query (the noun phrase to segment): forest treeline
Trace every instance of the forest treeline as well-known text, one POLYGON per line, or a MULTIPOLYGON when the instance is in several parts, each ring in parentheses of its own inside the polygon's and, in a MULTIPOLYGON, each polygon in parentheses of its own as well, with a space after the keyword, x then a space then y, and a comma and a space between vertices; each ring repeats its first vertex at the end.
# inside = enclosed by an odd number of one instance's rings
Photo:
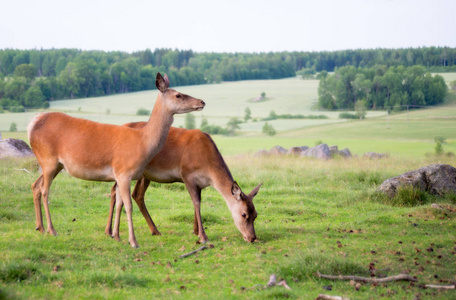
POLYGON ((356 68, 352 66, 348 66, 337 68, 332 76, 325 71, 320 73, 320 79, 318 91, 319 98, 318 103, 320 108, 329 109, 352 109, 356 108, 356 103, 360 103, 368 109, 391 109, 398 110, 405 109, 409 106, 418 106, 437 105, 443 102, 448 91, 448 88, 443 77, 439 75, 432 76, 423 66, 413 66, 409 67, 399 66, 388 67, 384 65, 379 65, 369 68, 356 68))
POLYGON ((74 49, 24 50, 6 49, 0 50, 0 106, 13 111, 20 111, 27 107, 47 107, 52 100, 91 97, 146 90, 155 88, 155 77, 157 72, 167 73, 173 86, 189 85, 253 79, 275 79, 295 76, 297 71, 306 69, 318 72, 324 71, 331 72, 338 68, 349 66, 356 68, 370 68, 380 64, 388 67, 421 65, 428 71, 456 71, 456 48, 440 47, 425 47, 422 48, 354 50, 311 52, 238 53, 196 53, 190 50, 157 49, 153 51, 149 49, 132 53, 121 52, 85 51, 74 49))

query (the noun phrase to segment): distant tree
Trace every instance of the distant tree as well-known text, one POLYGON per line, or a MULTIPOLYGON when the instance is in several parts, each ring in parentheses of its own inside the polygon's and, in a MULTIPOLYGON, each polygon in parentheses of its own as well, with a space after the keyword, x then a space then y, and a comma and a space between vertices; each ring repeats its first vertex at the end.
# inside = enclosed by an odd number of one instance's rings
POLYGON ((263 93, 262 91, 261 96, 263 99, 266 97, 266 93, 264 92, 263 93))
POLYGON ((195 116, 191 113, 187 113, 185 119, 185 123, 184 127, 188 129, 195 129, 196 127, 196 120, 195 116))
POLYGON ((365 118, 366 114, 366 101, 362 100, 358 100, 355 105, 356 116, 361 120, 365 118))
POLYGON ((203 117, 201 123, 200 128, 203 128, 209 125, 207 118, 203 117))
POLYGON ((81 86, 81 85, 84 81, 84 78, 80 77, 76 63, 72 62, 71 62, 69 63, 68 63, 64 70, 62 70, 58 77, 59 82, 69 94, 70 98, 72 99, 79 93, 81 86))
POLYGON ((227 124, 227 129, 230 134, 230 135, 234 135, 236 129, 240 129, 240 128, 239 124, 242 123, 237 117, 234 117, 230 119, 227 124))
POLYGON ((37 108, 42 107, 44 100, 45 102, 45 97, 38 86, 32 86, 25 92, 24 97, 24 103, 25 107, 37 108))
POLYGON ((8 81, 4 88, 4 97, 12 100, 16 100, 19 104, 22 99, 24 94, 28 89, 30 85, 29 84, 24 78, 25 77, 17 77, 12 80, 8 81))
POLYGON ((275 111, 273 110, 271 111, 270 112, 270 113, 268 117, 269 120, 274 120, 278 118, 278 117, 275 111))
POLYGON ((9 131, 12 132, 16 132, 17 130, 17 124, 14 122, 13 121, 10 125, 9 131))
POLYGON ((436 141, 435 150, 435 154, 438 155, 442 155, 444 153, 443 146, 441 141, 436 141))
POLYGON ((18 65, 15 69, 14 74, 15 77, 24 77, 30 80, 34 79, 36 77, 37 73, 37 68, 32 64, 20 64, 22 65, 18 65))
POLYGON ((272 136, 276 134, 276 130, 274 129, 272 125, 271 125, 266 122, 263 127, 262 130, 262 132, 270 136, 272 136))
POLYGON ((251 111, 249 107, 246 107, 245 110, 245 114, 244 119, 246 123, 250 118, 251 120, 251 111))

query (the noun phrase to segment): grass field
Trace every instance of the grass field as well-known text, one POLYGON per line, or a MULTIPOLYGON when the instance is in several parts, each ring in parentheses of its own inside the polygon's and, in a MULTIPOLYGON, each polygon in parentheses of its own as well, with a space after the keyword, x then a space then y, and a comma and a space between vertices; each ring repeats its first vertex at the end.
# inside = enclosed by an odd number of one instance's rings
MULTIPOLYGON (((221 196, 211 187, 203 191, 202 217, 209 239, 209 249, 184 259, 178 257, 201 246, 193 234, 193 206, 183 184, 162 185, 154 184, 146 193, 146 204, 162 236, 151 236, 145 221, 135 205, 133 216, 139 249, 129 247, 126 214, 121 215, 121 243, 103 235, 108 212, 110 184, 82 181, 70 177, 64 172, 57 177, 51 188, 50 207, 54 225, 59 235, 55 237, 35 232, 35 215, 30 185, 39 175, 35 163, 19 160, 0 160, 0 299, 60 299, 64 298, 117 299, 133 298, 200 299, 267 299, 271 298, 314 299, 320 293, 359 299, 454 299, 454 290, 423 289, 422 284, 452 284, 456 283, 455 196, 437 197, 407 189, 393 202, 377 194, 376 189, 386 179, 433 163, 444 163, 456 166, 455 157, 433 155, 436 136, 445 136, 444 151, 456 153, 456 105, 396 114, 372 113, 367 120, 342 121, 337 119, 338 112, 325 113, 330 118, 323 120, 277 120, 273 123, 279 134, 270 137, 261 134, 261 121, 243 124, 243 132, 233 137, 217 136, 213 137, 238 183, 246 193, 262 181, 263 185, 255 201, 258 217, 255 226, 259 242, 247 244, 234 225, 229 211, 221 196), (318 141, 348 149, 357 157, 324 161, 304 158, 282 157, 254 157, 256 151, 279 145, 286 147, 306 145, 314 146, 318 141), (358 292, 349 282, 320 279, 314 275, 319 270, 322 274, 370 276, 373 268, 379 277, 406 273, 417 278, 419 282, 390 282, 386 284, 362 284, 358 292), (291 290, 281 287, 263 288, 272 273, 286 280, 291 290), (363 159, 362 155, 369 151, 389 153, 391 158, 380 160, 363 159), (444 207, 445 211, 431 209, 430 204, 435 202, 444 207)), ((178 89, 207 101, 207 106, 202 113, 211 121, 225 122, 232 116, 242 116, 246 104, 251 108, 253 117, 267 116, 272 108, 278 113, 321 114, 310 110, 313 101, 311 89, 316 89, 316 82, 289 79, 277 81, 232 83, 202 87, 187 87, 178 89), (260 106, 245 102, 264 91, 270 99, 260 106), (290 101, 301 92, 303 107, 290 101), (231 107, 219 94, 230 95, 231 107), (213 107, 221 107, 220 111, 212 111, 210 99, 213 107)), ((124 123, 148 118, 134 116, 136 106, 149 108, 144 103, 155 99, 153 91, 95 99, 91 102, 58 101, 53 108, 99 121, 124 123), (105 101, 120 109, 106 113, 107 106, 96 106, 105 101)), ((19 138, 27 141, 26 132, 2 132, 3 138, 19 138)), ((0 115, 0 126, 9 126, 11 114, 0 115)), ((33 113, 13 115, 24 119, 21 130, 33 113)), ((183 124, 183 116, 175 120, 183 124)))
POLYGON ((28 163, 0 161, 0 294, 4 298, 32 299, 98 298, 230 299, 243 298, 254 299, 277 298, 313 299, 320 293, 363 299, 391 298, 396 299, 454 299, 454 292, 419 288, 423 284, 447 284, 455 282, 454 268, 456 264, 454 235, 456 198, 421 195, 413 205, 394 206, 378 200, 375 193, 377 186, 385 179, 422 166, 438 162, 455 164, 448 158, 367 160, 361 159, 321 161, 295 158, 256 158, 246 155, 226 157, 235 178, 245 191, 249 191, 260 182, 264 182, 255 202, 259 216, 255 224, 259 242, 247 244, 233 224, 230 214, 220 195, 212 187, 203 191, 202 213, 210 248, 193 256, 183 259, 177 257, 200 247, 192 231, 193 207, 183 184, 155 185, 146 194, 146 205, 163 236, 151 236, 146 224, 136 207, 133 216, 139 249, 130 248, 127 237, 126 216, 121 217, 121 243, 103 235, 108 209, 110 184, 77 180, 63 173, 57 177, 51 189, 50 207, 54 225, 59 235, 55 237, 36 232, 34 211, 30 185, 39 174, 28 163), (323 274, 369 276, 372 267, 382 276, 404 273, 417 277, 418 283, 392 282, 379 285, 363 284, 358 292, 348 282, 319 279, 314 275, 318 270, 323 274), (291 290, 278 287, 263 289, 272 273, 286 280, 291 290), (445 212, 429 208, 434 201, 449 209, 445 212), (25 166, 32 174, 20 170, 25 166))

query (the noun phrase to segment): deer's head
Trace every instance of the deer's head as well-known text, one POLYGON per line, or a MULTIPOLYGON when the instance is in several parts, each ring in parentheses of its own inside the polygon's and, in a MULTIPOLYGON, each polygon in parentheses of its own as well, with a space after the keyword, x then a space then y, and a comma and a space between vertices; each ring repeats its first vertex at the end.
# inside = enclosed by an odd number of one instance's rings
POLYGON ((254 188, 248 195, 244 194, 238 184, 235 181, 232 186, 231 192, 236 201, 235 201, 233 206, 231 208, 231 212, 236 226, 243 236, 244 240, 248 242, 253 242, 256 240, 256 236, 254 226, 254 222, 257 216, 257 212, 253 203, 253 199, 259 191, 261 184, 254 188))
POLYGON ((156 87, 160 92, 166 108, 174 114, 179 114, 186 113, 194 111, 199 111, 203 109, 205 105, 205 102, 201 100, 185 94, 180 93, 173 89, 169 89, 169 80, 166 74, 163 78, 160 73, 157 73, 156 80, 156 87))

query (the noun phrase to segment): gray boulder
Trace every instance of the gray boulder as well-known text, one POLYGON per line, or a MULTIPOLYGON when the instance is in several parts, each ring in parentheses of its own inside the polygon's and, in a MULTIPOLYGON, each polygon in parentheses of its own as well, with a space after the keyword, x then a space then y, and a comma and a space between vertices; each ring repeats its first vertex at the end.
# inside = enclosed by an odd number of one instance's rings
POLYGON ((9 138, 11 139, 0 140, 0 159, 4 158, 13 157, 19 158, 22 157, 29 157, 34 156, 34 155, 31 149, 28 145, 28 144, 21 140, 15 139, 13 139, 9 138))
POLYGON ((269 154, 269 152, 267 150, 263 149, 260 150, 255 153, 255 157, 259 157, 268 156, 269 154))
POLYGON ((352 157, 352 155, 349 149, 347 148, 346 148, 342 150, 338 150, 338 146, 336 145, 329 147, 330 151, 331 157, 335 157, 339 156, 347 158, 350 157, 352 157))
POLYGON ((320 144, 320 145, 310 148, 306 150, 301 153, 301 156, 308 157, 312 157, 320 159, 330 159, 331 157, 330 150, 327 144, 320 144))
POLYGON ((278 145, 274 146, 274 147, 270 149, 269 154, 270 155, 281 155, 286 154, 288 150, 278 145))
POLYGON ((452 193, 456 194, 456 168, 446 164, 436 164, 421 168, 417 170, 411 171, 395 177, 386 180, 379 186, 378 191, 383 192, 391 198, 395 196, 398 189, 407 186, 411 186, 434 195, 444 195, 448 193, 452 193))
POLYGON ((348 157, 352 157, 352 155, 349 149, 347 148, 344 149, 339 151, 338 155, 339 153, 339 155, 347 158, 348 157))
POLYGON ((299 147, 293 147, 289 148, 287 154, 292 155, 298 156, 302 154, 301 153, 309 148, 308 146, 303 146, 299 147))

